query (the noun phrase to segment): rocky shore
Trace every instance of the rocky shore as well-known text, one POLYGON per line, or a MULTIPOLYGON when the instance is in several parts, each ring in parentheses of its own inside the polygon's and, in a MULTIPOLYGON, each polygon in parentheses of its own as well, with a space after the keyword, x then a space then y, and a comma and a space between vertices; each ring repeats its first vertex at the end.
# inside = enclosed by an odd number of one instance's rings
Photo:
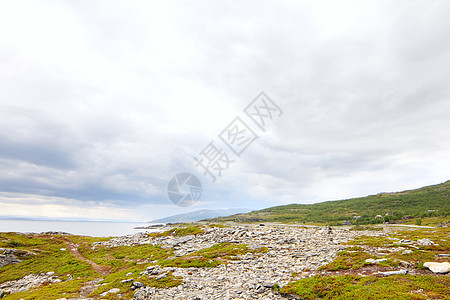
MULTIPOLYGON (((306 228, 298 226, 276 225, 241 225, 222 228, 211 228, 206 230, 204 234, 175 237, 170 236, 150 239, 144 234, 116 238, 106 242, 97 243, 93 246, 129 246, 145 243, 149 243, 166 248, 173 248, 175 256, 182 256, 198 250, 207 248, 218 243, 226 243, 247 244, 250 249, 267 248, 268 252, 256 254, 248 253, 239 259, 213 268, 162 268, 156 267, 149 272, 149 276, 163 276, 171 271, 174 276, 183 276, 183 283, 175 288, 161 289, 142 286, 135 283, 138 288, 133 299, 287 299, 273 290, 274 285, 283 286, 291 279, 293 273, 309 276, 316 274, 319 267, 333 261, 337 252, 346 248, 343 244, 359 235, 383 235, 383 232, 365 231, 351 231, 343 229, 319 228, 306 228)), ((132 282, 131 278, 127 279, 132 282)))
MULTIPOLYGON (((247 245, 249 249, 211 268, 187 267, 162 267, 160 261, 144 258, 137 261, 139 272, 120 275, 119 284, 108 289, 103 275, 83 286, 78 299, 87 299, 93 291, 100 290, 94 299, 111 298, 142 300, 147 299, 182 299, 195 300, 218 299, 297 299, 292 295, 281 294, 278 290, 294 279, 307 278, 316 275, 334 275, 333 271, 318 269, 334 261, 338 252, 351 247, 346 242, 362 236, 387 240, 393 246, 364 246, 361 250, 379 259, 368 258, 364 261, 370 265, 363 270, 350 270, 351 274, 363 276, 389 276, 399 274, 424 274, 430 271, 415 268, 411 262, 400 261, 399 266, 394 268, 380 267, 390 253, 401 253, 405 258, 421 247, 429 247, 435 245, 435 241, 425 238, 411 240, 393 237, 387 232, 380 230, 350 230, 346 228, 314 227, 274 224, 241 224, 225 226, 203 226, 201 233, 184 235, 138 233, 88 244, 92 250, 124 246, 153 245, 172 250, 168 260, 198 255, 197 251, 219 245, 247 245), (145 278, 153 282, 161 282, 169 278, 178 278, 182 284, 167 288, 156 288, 144 283, 145 278), (126 298, 121 293, 127 293, 126 298)), ((32 274, 17 280, 5 282, 0 285, 0 298, 5 294, 32 289, 38 286, 55 284, 72 280, 72 276, 68 274, 58 275, 52 272, 32 274)), ((36 254, 30 251, 7 248, 0 248, 0 267, 10 264, 19 264, 24 257, 36 254)), ((428 262, 423 266, 437 274, 447 274, 450 270, 450 264, 441 260, 449 256, 445 253, 438 253, 435 258, 441 258, 440 262, 428 262)), ((76 253, 78 245, 69 243, 72 248, 58 250, 76 253)), ((173 226, 165 226, 162 230, 175 230, 173 226)), ((352 248, 346 252, 355 252, 352 248)))

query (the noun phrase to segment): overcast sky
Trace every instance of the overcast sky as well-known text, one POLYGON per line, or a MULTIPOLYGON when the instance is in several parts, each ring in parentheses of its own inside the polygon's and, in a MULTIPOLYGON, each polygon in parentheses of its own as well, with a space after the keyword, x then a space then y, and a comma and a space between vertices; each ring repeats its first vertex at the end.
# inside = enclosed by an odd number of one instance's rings
POLYGON ((205 208, 260 208, 293 203, 311 203, 414 188, 448 181, 450 161, 450 1, 111 1, 14 1, 0 2, 0 216, 102 219, 143 221, 205 208), (192 173, 202 182, 203 192, 200 200, 191 207, 178 207, 169 200, 166 187, 172 176, 182 172, 192 173), (238 116, 258 136, 238 158, 218 136, 238 116), (193 160, 212 142, 235 161, 213 182, 193 160), (242 110, 262 91, 284 112, 267 121, 267 131, 262 131, 242 110))

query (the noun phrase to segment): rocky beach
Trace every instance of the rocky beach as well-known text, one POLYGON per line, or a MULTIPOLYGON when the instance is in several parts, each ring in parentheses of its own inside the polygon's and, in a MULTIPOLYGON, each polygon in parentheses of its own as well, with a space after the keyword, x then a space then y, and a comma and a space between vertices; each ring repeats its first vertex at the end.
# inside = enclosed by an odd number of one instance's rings
MULTIPOLYGON (((434 247, 439 241, 425 238, 412 240, 392 236, 397 233, 388 228, 373 230, 352 230, 348 227, 344 228, 274 224, 233 224, 225 225, 198 224, 190 227, 165 226, 160 233, 140 233, 107 239, 93 240, 89 243, 74 240, 74 236, 61 233, 46 233, 35 237, 65 242, 66 246, 57 250, 62 253, 71 255, 90 264, 96 275, 81 281, 75 297, 49 297, 53 299, 183 299, 190 300, 223 299, 303 299, 294 293, 288 293, 282 289, 294 281, 308 278, 346 275, 384 277, 395 275, 424 275, 443 276, 450 271, 449 253, 436 253, 437 261, 426 262, 424 267, 418 268, 414 261, 408 261, 408 255, 425 247, 434 247), (88 253, 126 249, 131 253, 141 247, 149 247, 168 254, 161 259, 157 259, 152 255, 135 256, 129 272, 123 267, 116 269, 110 266, 100 265, 104 260, 94 260, 88 253), (353 262, 362 261, 361 267, 337 268, 331 267, 343 253, 351 254, 353 262), (350 244, 366 239, 383 243, 355 247, 350 244), (181 262, 196 263, 201 265, 176 265, 181 262), (390 259, 394 255, 401 255, 404 259, 390 259), (186 230, 198 230, 192 234, 186 230), (109 280, 113 276, 115 281, 109 280)), ((36 274, 29 274, 19 279, 0 283, 0 297, 8 297, 47 286, 56 286, 81 278, 74 274, 55 270, 36 274)), ((0 266, 19 265, 25 260, 38 256, 38 249, 20 250, 1 247, 0 266)), ((125 255, 112 254, 117 258, 130 261, 125 255)), ((111 255, 107 255, 109 261, 113 266, 111 255)))

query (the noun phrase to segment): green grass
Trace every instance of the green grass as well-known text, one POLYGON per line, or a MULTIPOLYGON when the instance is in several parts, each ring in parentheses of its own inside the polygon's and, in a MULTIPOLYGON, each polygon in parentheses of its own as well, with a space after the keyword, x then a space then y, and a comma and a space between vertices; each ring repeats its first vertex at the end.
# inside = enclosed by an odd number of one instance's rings
POLYGON ((186 256, 162 260, 158 264, 165 267, 177 267, 186 268, 190 267, 207 268, 215 267, 223 263, 227 260, 239 259, 239 256, 244 255, 247 253, 260 253, 267 252, 267 248, 260 248, 252 250, 247 247, 249 246, 242 244, 224 243, 220 243, 212 246, 192 253, 186 256))
POLYGON ((357 226, 352 226, 350 229, 350 231, 383 231, 383 228, 381 227, 367 226, 355 225, 357 226))
MULTIPOLYGON (((170 271, 167 277, 156 280, 156 276, 141 275, 147 266, 212 268, 232 260, 240 259, 247 253, 258 255, 267 252, 267 248, 250 249, 247 245, 231 243, 222 243, 191 253, 182 257, 173 257, 173 251, 148 244, 142 245, 114 247, 92 246, 93 242, 104 241, 109 239, 61 235, 40 236, 11 233, 0 233, 0 247, 17 249, 23 253, 19 256, 24 262, 0 268, 0 283, 21 278, 30 274, 37 274, 52 271, 63 280, 67 279, 67 274, 71 274, 74 280, 43 286, 26 291, 7 295, 6 299, 41 299, 80 298, 80 290, 89 280, 104 277, 102 283, 89 297, 97 300, 102 293, 118 287, 123 299, 131 299, 134 293, 131 289, 131 283, 121 283, 122 280, 130 278, 156 288, 168 288, 182 284, 183 278, 174 276, 170 271), (106 276, 102 276, 94 271, 91 265, 74 257, 69 250, 59 251, 67 246, 63 240, 78 244, 78 249, 84 256, 100 265, 109 267, 112 273, 106 276), (31 251, 37 255, 27 255, 25 250, 31 251), (128 272, 133 274, 127 277, 128 272)), ((408 261, 414 268, 422 269, 425 261, 450 261, 449 258, 436 256, 437 254, 450 252, 450 231, 446 228, 421 229, 411 228, 396 228, 395 231, 381 237, 361 236, 348 243, 351 247, 339 253, 333 262, 320 268, 321 271, 344 271, 333 277, 315 277, 292 281, 280 291, 284 293, 295 293, 306 299, 449 299, 450 276, 394 276, 385 278, 342 275, 347 270, 356 270, 364 268, 369 264, 364 261, 368 258, 385 258, 388 260, 377 264, 382 268, 397 268, 401 261, 408 261), (430 246, 414 246, 394 243, 401 239, 416 241, 424 238, 432 240, 435 244, 430 246), (408 254, 403 254, 403 250, 394 252, 376 249, 380 247, 391 249, 402 247, 413 252, 408 254), (368 250, 379 250, 386 254, 379 257, 374 257, 368 250)), ((164 235, 179 236, 204 232, 201 227, 190 225, 166 231, 164 235)), ((109 294, 102 299, 119 299, 117 294, 109 294)), ((292 280, 297 279, 299 274, 292 273, 292 280)))
POLYGON ((374 247, 391 247, 395 246, 394 242, 395 240, 390 239, 386 237, 381 237, 367 236, 363 235, 358 237, 353 240, 350 241, 346 244, 353 245, 366 245, 374 247))
MULTIPOLYGON (((450 217, 448 216, 437 216, 435 217, 429 217, 421 218, 421 226, 432 226, 434 227, 445 221, 449 221, 450 219, 450 217)), ((403 224, 413 225, 417 225, 416 223, 418 219, 411 219, 403 222, 403 224)), ((450 200, 450 199, 448 200, 449 202, 450 200)))
POLYGON ((357 269, 370 264, 365 262, 366 259, 371 258, 371 255, 359 247, 353 247, 346 250, 339 252, 337 256, 334 261, 330 263, 319 268, 319 270, 324 270, 333 271, 351 269, 357 269))
POLYGON ((97 247, 93 250, 89 244, 84 244, 79 247, 79 251, 87 258, 98 264, 110 267, 112 272, 115 272, 135 265, 139 262, 142 262, 148 259, 153 260, 160 260, 168 257, 172 254, 171 250, 162 249, 158 246, 154 246, 149 244, 145 245, 136 245, 131 247, 127 246, 113 247, 97 247))
POLYGON ((148 234, 153 237, 172 236, 176 236, 195 235, 204 233, 204 230, 198 226, 194 225, 191 226, 181 227, 179 227, 162 232, 152 233, 148 234))
MULTIPOLYGON (((135 282, 136 281, 140 282, 148 286, 159 288, 168 288, 180 285, 182 282, 182 277, 173 276, 172 272, 169 272, 168 276, 165 278, 157 280, 156 277, 150 277, 146 275, 139 274, 146 269, 143 265, 138 265, 111 274, 105 277, 101 284, 94 292, 88 296, 96 298, 101 294, 110 290, 114 288, 119 288, 120 290, 119 294, 126 299, 131 299, 135 291, 131 290, 132 282, 122 283, 121 280, 133 278, 135 282), (126 276, 128 273, 132 273, 132 275, 126 276)), ((118 295, 110 294, 105 299, 114 299, 118 295)))
MULTIPOLYGON (((449 258, 439 257, 437 254, 450 252, 450 234, 446 228, 426 229, 399 229, 388 236, 384 237, 360 236, 346 244, 364 246, 374 248, 382 247, 383 248, 393 248, 402 247, 413 252, 403 254, 404 250, 389 252, 391 251, 384 251, 385 255, 381 257, 371 257, 374 258, 385 258, 388 260, 379 263, 380 266, 392 267, 400 265, 400 261, 406 261, 417 268, 421 269, 426 261, 435 261, 440 262, 449 261, 449 258), (397 241, 403 239, 415 242, 425 238, 432 240, 436 244, 429 246, 419 246, 395 243, 397 241)), ((333 271, 349 269, 357 269, 369 264, 364 263, 365 259, 371 258, 369 254, 360 247, 361 250, 354 252, 348 250, 341 251, 333 262, 320 268, 323 269, 333 271)))
POLYGON ((58 236, 52 239, 41 238, 30 235, 26 235, 10 233, 2 233, 3 240, 0 243, 0 247, 27 250, 34 252, 37 255, 22 256, 23 261, 19 264, 8 265, 0 269, 0 282, 20 279, 27 275, 32 274, 46 273, 52 271, 57 275, 61 275, 72 274, 73 277, 90 277, 96 275, 92 268, 88 263, 81 261, 76 258, 68 251, 60 251, 61 248, 67 248, 66 244, 56 239, 58 236))
POLYGON ((86 284, 89 279, 85 278, 83 279, 77 279, 59 283, 50 285, 41 286, 27 291, 19 292, 8 295, 5 299, 48 299, 73 298, 78 298, 81 287, 86 284))
POLYGON ((164 278, 158 280, 156 277, 147 277, 143 278, 141 282, 148 286, 158 288, 169 288, 177 286, 181 284, 183 280, 182 277, 178 276, 174 276, 172 272, 169 272, 168 276, 164 278))
POLYGON ((382 278, 369 276, 365 277, 347 275, 345 276, 324 277, 316 276, 303 279, 290 283, 281 289, 282 293, 299 295, 303 299, 369 299, 373 300, 380 299, 450 299, 449 293, 450 277, 414 276, 393 276, 382 278))
POLYGON ((192 267, 201 268, 210 268, 215 267, 223 263, 222 261, 215 259, 210 259, 200 256, 188 256, 186 257, 180 257, 164 260, 158 263, 160 266, 165 267, 171 267, 188 268, 192 267))
POLYGON ((212 224, 208 224, 209 227, 216 228, 229 228, 230 226, 219 223, 210 223, 212 224))

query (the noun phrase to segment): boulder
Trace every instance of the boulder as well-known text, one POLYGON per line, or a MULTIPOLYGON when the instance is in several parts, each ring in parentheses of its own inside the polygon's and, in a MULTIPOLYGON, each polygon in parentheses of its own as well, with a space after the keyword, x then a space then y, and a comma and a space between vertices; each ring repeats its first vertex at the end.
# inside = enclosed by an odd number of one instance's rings
POLYGON ((156 277, 156 280, 158 280, 166 278, 168 275, 168 273, 163 273, 165 274, 159 275, 160 276, 156 277))
POLYGON ((425 238, 417 241, 418 245, 426 246, 430 246, 434 244, 434 242, 428 239, 425 238))
POLYGON ((432 271, 433 273, 444 274, 449 273, 450 271, 450 263, 448 262, 440 262, 442 263, 436 262, 426 262, 425 264, 424 262, 424 267, 426 267, 432 271))
POLYGON ((116 294, 120 292, 120 289, 118 288, 114 288, 110 290, 107 292, 110 293, 116 294))
POLYGON ((140 288, 145 286, 143 283, 139 282, 135 281, 137 282, 133 282, 133 286, 137 288, 140 288))

